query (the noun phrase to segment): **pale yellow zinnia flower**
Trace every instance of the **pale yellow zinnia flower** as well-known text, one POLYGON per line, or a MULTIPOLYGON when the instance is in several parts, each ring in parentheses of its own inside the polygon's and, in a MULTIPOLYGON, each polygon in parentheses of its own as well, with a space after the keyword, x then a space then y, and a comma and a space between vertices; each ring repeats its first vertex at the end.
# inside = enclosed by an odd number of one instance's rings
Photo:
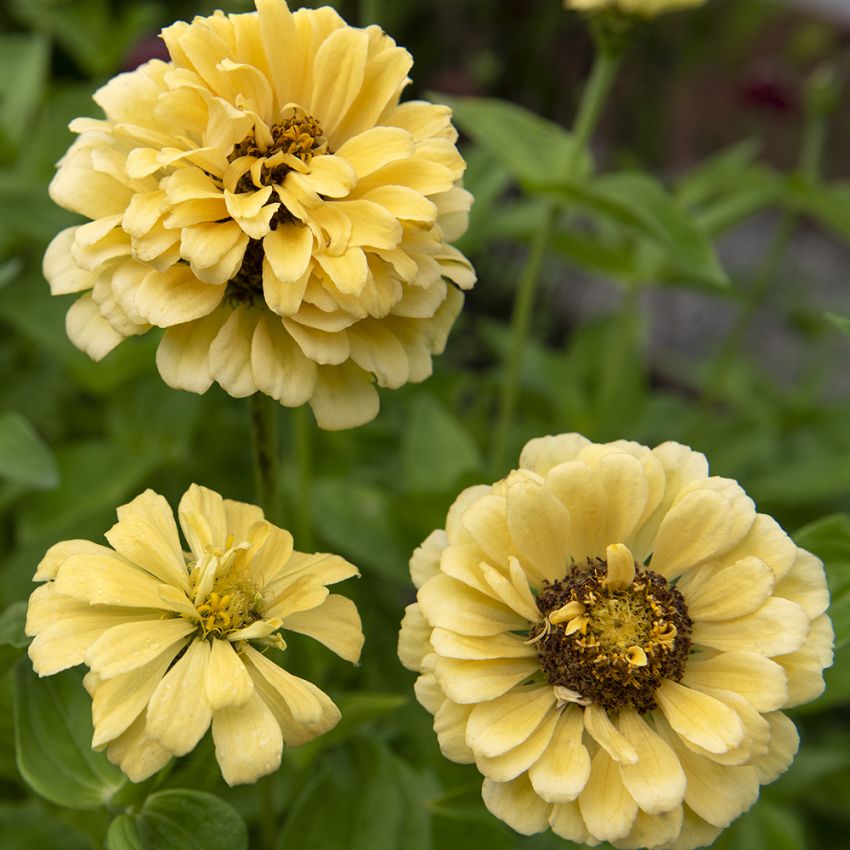
POLYGON ((661 14, 704 5, 705 0, 564 0, 564 8, 578 11, 591 12, 610 10, 637 17, 654 17, 661 14))
POLYGON ((35 637, 28 649, 35 671, 43 676, 83 663, 91 669, 83 681, 93 700, 94 749, 104 749, 133 782, 143 780, 164 766, 170 758, 191 752, 210 726, 222 775, 229 784, 249 783, 279 768, 284 745, 300 745, 331 729, 341 717, 337 707, 321 689, 279 667, 265 650, 286 648, 280 630, 309 635, 352 663, 358 660, 363 642, 359 614, 349 598, 329 593, 328 585, 359 574, 356 568, 336 555, 296 553, 290 533, 266 522, 259 507, 229 500, 194 484, 182 498, 177 515, 190 551, 184 553, 173 514, 165 498, 149 490, 118 509, 118 521, 106 535, 111 548, 80 539, 62 542, 50 548, 34 576, 43 583, 30 597, 25 632, 35 637))
POLYGON ((709 476, 705 456, 672 442, 651 449, 626 441, 599 445, 571 433, 531 441, 522 452, 519 469, 494 485, 464 490, 448 513, 445 530, 434 531, 413 555, 410 572, 419 591, 402 624, 398 652, 405 666, 421 674, 415 686, 418 699, 432 714, 442 753, 456 762, 475 763, 484 776, 483 798, 490 811, 523 834, 549 829, 576 843, 685 850, 706 844, 758 799, 759 787, 786 771, 798 747, 797 730, 782 710, 812 699, 823 691, 822 669, 831 663, 833 639, 823 567, 817 558, 796 546, 772 518, 759 513, 736 481, 709 476))
POLYGON ((65 327, 74 344, 98 360, 126 338, 157 326, 166 329, 157 354, 158 369, 168 385, 202 394, 215 381, 236 398, 262 391, 290 407, 309 403, 321 428, 348 428, 373 419, 378 409, 377 385, 392 388, 430 376, 432 355, 440 353, 475 275, 467 259, 449 243, 465 232, 471 196, 459 186, 464 171, 449 108, 420 101, 399 102, 413 58, 378 27, 351 28, 329 7, 290 12, 284 0, 256 0, 257 12, 196 18, 191 24, 177 22, 161 33, 172 61, 152 61, 112 80, 93 96, 106 120, 77 118, 70 127, 80 135, 61 162, 49 191, 55 202, 93 221, 61 232, 45 252, 44 271, 54 294, 85 292, 69 310, 65 327))

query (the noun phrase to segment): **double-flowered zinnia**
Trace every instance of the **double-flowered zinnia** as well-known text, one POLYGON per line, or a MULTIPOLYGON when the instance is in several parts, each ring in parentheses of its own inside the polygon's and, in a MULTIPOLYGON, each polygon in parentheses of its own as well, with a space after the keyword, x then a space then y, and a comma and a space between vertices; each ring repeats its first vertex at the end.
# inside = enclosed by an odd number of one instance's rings
POLYGON ((65 328, 74 344, 98 360, 126 338, 156 326, 166 329, 156 355, 162 378, 173 387, 203 394, 214 380, 236 398, 262 392, 293 408, 309 402, 321 428, 349 428, 371 420, 378 411, 377 385, 392 388, 427 378, 463 303, 462 291, 474 285, 474 271, 461 253, 449 244, 465 231, 472 197, 459 185, 466 165, 458 152, 449 108, 420 101, 399 102, 413 58, 378 27, 351 28, 329 7, 291 12, 284 0, 256 0, 257 12, 196 18, 192 23, 177 22, 162 32, 171 61, 154 60, 107 83, 93 96, 106 118, 78 118, 70 126, 79 136, 62 161, 49 190, 55 202, 92 220, 59 233, 45 253, 44 272, 54 294, 84 293, 69 309, 65 328))
POLYGON ((229 784, 249 783, 279 768, 284 745, 300 745, 331 729, 341 717, 337 707, 321 689, 278 666, 270 651, 286 649, 281 630, 309 635, 352 663, 359 659, 363 638, 358 610, 348 597, 330 593, 326 586, 359 574, 356 568, 336 555, 297 553, 290 534, 266 521, 259 507, 230 500, 194 484, 182 497, 177 514, 189 551, 184 552, 173 513, 165 499, 149 489, 117 511, 119 520, 106 535, 109 547, 83 540, 64 541, 52 547, 38 567, 34 580, 44 582, 30 597, 25 631, 34 638, 28 651, 37 674, 45 676, 82 663, 90 668, 83 681, 92 698, 93 748, 103 750, 134 782, 143 780, 163 767, 171 757, 191 752, 210 726, 222 775, 229 784))
POLYGON ((680 444, 666 443, 652 450, 628 441, 597 445, 575 433, 530 441, 522 453, 519 468, 497 483, 464 490, 448 513, 445 530, 434 531, 414 554, 410 568, 418 593, 402 624, 398 651, 405 666, 420 673, 415 688, 419 702, 434 715, 434 726, 442 752, 453 761, 475 764, 484 777, 483 798, 490 811, 523 834, 549 829, 576 843, 685 850, 706 844, 758 799, 759 788, 786 771, 799 745, 796 729, 783 710, 815 698, 823 689, 822 669, 831 663, 833 638, 823 566, 815 556, 797 547, 773 519, 759 512, 735 480, 709 476, 705 457, 680 444))

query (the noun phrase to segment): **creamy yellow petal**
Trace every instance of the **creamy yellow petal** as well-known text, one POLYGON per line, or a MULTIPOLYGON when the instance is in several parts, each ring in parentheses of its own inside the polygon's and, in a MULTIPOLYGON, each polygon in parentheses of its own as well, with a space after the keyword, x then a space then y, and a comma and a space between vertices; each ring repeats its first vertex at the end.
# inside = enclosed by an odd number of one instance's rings
POLYGON ((628 739, 614 725, 606 710, 598 704, 591 704, 584 710, 584 722, 586 730, 590 735, 608 754, 614 761, 621 765, 634 765, 638 759, 638 752, 628 739))
POLYGON ((684 574, 676 586, 683 596, 687 605, 689 615, 695 622, 714 622, 734 619, 751 614, 760 608, 772 593, 774 584, 774 573, 763 561, 754 557, 748 557, 727 565, 703 566, 684 574))
MULTIPOLYGON (((280 695, 296 722, 307 724, 318 722, 322 716, 322 707, 308 682, 287 672, 247 644, 242 650, 242 657, 247 664, 261 675, 280 695)), ((258 680, 254 677, 255 685, 258 680)))
POLYGON ((259 316, 258 312, 244 307, 237 307, 230 315, 224 323, 210 346, 209 355, 209 373, 232 397, 243 398, 253 394, 258 389, 252 372, 252 341, 259 316))
POLYGON ((431 629, 429 624, 428 629, 432 646, 441 656, 461 659, 478 660, 501 658, 513 658, 534 657, 538 654, 536 647, 529 645, 526 639, 521 636, 510 633, 481 637, 461 635, 442 628, 431 629))
POLYGON ((633 764, 620 766, 620 776, 626 788, 643 812, 652 815, 659 815, 671 811, 683 801, 686 789, 686 779, 685 774, 674 751, 633 709, 628 708, 620 710, 618 724, 619 730, 632 746, 637 754, 637 761, 633 764))
POLYGON ((224 551, 228 533, 227 518, 223 499, 217 492, 193 483, 181 498, 178 508, 178 515, 181 527, 192 552, 196 558, 201 558, 208 548, 224 551))
POLYGON ((418 595, 418 600, 424 616, 434 626, 439 626, 458 633, 473 636, 487 636, 513 630, 520 630, 527 626, 527 621, 501 602, 476 591, 447 575, 438 575, 424 584, 418 595))
POLYGON ((722 702, 708 695, 666 679, 656 691, 655 696, 660 708, 673 730, 685 739, 713 753, 722 753, 739 745, 744 738, 744 726, 738 714, 722 702))
POLYGON ((524 575, 516 559, 511 558, 511 579, 507 578, 500 572, 486 563, 480 565, 481 575, 492 593, 519 616, 530 622, 536 622, 541 616, 524 575), (515 574, 518 580, 514 580, 515 574))
POLYGON ((176 755, 182 755, 192 750, 209 727, 212 715, 205 691, 205 684, 210 653, 210 645, 204 640, 194 640, 189 645, 184 655, 178 660, 161 681, 154 692, 148 705, 146 734, 176 755))
POLYGON ((522 556, 527 559, 544 578, 550 582, 562 579, 567 571, 568 536, 570 525, 570 515, 561 502, 540 484, 527 481, 517 481, 509 486, 506 499, 507 524, 510 536, 522 556))
POLYGON ((67 312, 65 325, 67 334, 71 342, 95 361, 101 360, 124 339, 105 319, 89 293, 77 300, 67 312))
POLYGON ((55 578, 60 566, 69 558, 77 554, 113 555, 112 551, 107 547, 85 540, 76 540, 60 541, 49 548, 38 565, 33 580, 42 581, 55 578))
POLYGON ((418 702, 428 711, 434 715, 446 698, 433 673, 426 673, 418 677, 414 685, 414 692, 418 702))
POLYGON ((488 701, 479 701, 471 713, 467 727, 466 742, 475 753, 491 758, 501 755, 523 743, 540 724, 555 702, 551 686, 518 689, 488 701))
POLYGON ((754 762, 758 775, 759 783, 766 784, 773 782, 789 768, 799 748, 799 735, 793 722, 783 712, 771 712, 765 716, 770 726, 770 742, 768 752, 754 762))
MULTIPOLYGON (((565 803, 575 800, 584 788, 590 775, 591 763, 588 751, 582 742, 584 729, 583 712, 578 706, 572 705, 562 711, 548 748, 543 754, 529 769, 528 775, 536 793, 544 800, 551 803, 565 803)), ((561 817, 565 819, 567 813, 563 812, 561 817)))
POLYGON ((829 604, 829 593, 822 561, 811 553, 798 548, 796 558, 788 571, 777 584, 774 592, 776 596, 783 597, 799 604, 806 612, 811 620, 825 612, 829 604))
POLYGON ((625 850, 637 850, 637 848, 646 848, 650 850, 657 848, 668 848, 681 832, 683 821, 683 806, 679 805, 670 811, 659 814, 648 814, 640 809, 631 830, 627 836, 617 842, 618 848, 625 850))
POLYGON ((252 681, 241 660, 229 641, 214 639, 210 641, 210 654, 205 683, 205 692, 207 700, 214 714, 223 709, 241 707, 251 699, 254 689, 252 681))
POLYGON ((311 575, 302 575, 289 584, 273 599, 267 605, 264 612, 265 616, 282 620, 290 616, 302 612, 309 612, 327 600, 329 591, 326 586, 315 577, 311 575))
POLYGON ((224 297, 225 287, 206 284, 199 281, 188 267, 178 264, 161 273, 153 270, 146 275, 136 291, 135 306, 138 312, 147 321, 156 326, 166 328, 178 325, 208 316, 218 307, 224 297))
POLYGON ((185 645, 186 637, 196 630, 196 625, 181 617, 176 618, 126 623, 115 626, 102 634, 85 652, 85 663, 102 679, 109 679, 148 664, 155 658, 175 645, 185 645))
POLYGON ((521 453, 519 464, 520 468, 531 470, 539 475, 544 476, 555 466, 575 459, 581 450, 590 443, 588 439, 576 433, 569 433, 556 436, 548 436, 530 440, 524 447, 521 453))
POLYGON ((105 681, 98 681, 93 693, 92 718, 94 729, 92 748, 98 749, 124 734, 145 710, 151 696, 182 646, 178 643, 173 645, 144 665, 124 674, 105 681))
POLYGON ((326 646, 341 657, 353 663, 358 663, 364 640, 361 621, 356 605, 349 598, 332 593, 321 604, 309 611, 291 614, 283 618, 283 628, 310 636, 326 646))
POLYGON ((544 486, 566 507, 571 519, 569 530, 568 552, 577 563, 593 557, 604 557, 607 545, 621 541, 607 538, 605 530, 608 502, 605 489, 592 468, 586 464, 578 461, 568 461, 549 469, 544 486))
POLYGON ((71 249, 78 227, 71 227, 61 231, 52 239, 47 248, 43 259, 42 268, 43 274, 50 285, 51 294, 58 295, 80 292, 93 288, 96 275, 79 267, 74 261, 71 255, 71 249))
POLYGON ((146 735, 146 712, 143 711, 125 732, 110 743, 107 752, 108 761, 118 765, 131 781, 140 782, 148 778, 165 766, 172 757, 171 752, 146 735))
POLYGON ((507 568, 509 555, 514 554, 514 546, 508 529, 505 497, 493 494, 485 494, 470 502, 460 516, 461 523, 472 539, 486 555, 489 562, 496 566, 507 568))
POLYGON ((482 788, 482 796, 485 804, 489 811, 522 835, 530 835, 544 831, 548 825, 549 806, 535 793, 526 775, 523 774, 511 782, 498 783, 485 778, 482 788))
POLYGON ((788 695, 788 688, 786 676, 780 664, 754 652, 746 651, 731 651, 705 657, 703 653, 689 657, 682 683, 693 688, 723 689, 737 692, 744 697, 760 712, 772 711, 784 705, 788 695))
POLYGON ((695 622, 692 637, 694 644, 700 645, 723 651, 750 651, 769 656, 782 655, 799 649, 805 641, 809 630, 809 620, 804 610, 797 604, 785 599, 771 597, 754 613, 736 619, 719 622, 695 622))
POLYGON ((401 663, 409 670, 421 673, 423 658, 434 650, 429 641, 432 631, 430 625, 421 614, 418 604, 414 603, 406 607, 399 634, 397 651, 401 663))
POLYGON ((725 493, 709 487, 709 483, 715 479, 708 479, 704 483, 679 498, 661 522, 656 539, 650 568, 671 580, 700 562, 719 555, 735 546, 749 530, 754 520, 754 510, 751 503, 740 505, 725 493))
POLYGON ((638 805, 629 794, 620 777, 620 770, 604 749, 599 749, 592 761, 590 778, 578 798, 579 809, 589 832, 597 839, 614 842, 626 836, 631 829, 638 812, 638 805))
POLYGON ((722 830, 711 825, 694 813, 688 806, 684 806, 681 829, 677 838, 669 846, 668 850, 694 850, 694 848, 710 845, 717 837, 722 830))
POLYGON ((449 658, 440 658, 436 664, 435 673, 440 684, 448 697, 456 702, 465 704, 495 699, 526 679, 539 669, 539 664, 535 658, 521 658, 486 660, 461 660, 449 658))
POLYGON ((600 842, 589 833, 583 819, 577 801, 567 801, 553 806, 548 818, 550 826, 553 832, 560 837, 580 845, 595 846, 600 842))
POLYGON ((165 498, 149 489, 118 510, 119 521, 106 533, 106 537, 112 547, 121 555, 161 580, 188 593, 190 586, 185 562, 173 514, 165 498))
POLYGON ((207 392, 212 383, 209 365, 209 348, 232 311, 227 307, 221 307, 204 318, 167 328, 157 349, 156 360, 158 370, 165 383, 174 388, 199 393, 207 392))
POLYGON ((476 753, 476 765, 482 774, 493 781, 504 782, 512 780, 529 769, 544 753, 550 745, 559 714, 552 708, 537 728, 530 734, 528 738, 516 747, 499 756, 490 758, 476 753))
POLYGON ((414 551, 410 560, 409 567, 411 576, 414 586, 418 589, 430 578, 438 573, 441 555, 448 545, 448 538, 445 531, 439 529, 432 532, 414 551))
POLYGON ((260 695, 252 689, 248 701, 242 705, 215 710, 212 719, 212 733, 215 746, 216 759, 221 769, 223 778, 230 786, 252 782, 278 769, 282 758, 283 740, 281 729, 272 711, 260 695))
POLYGON ((435 713, 433 725, 442 754, 447 758, 457 763, 466 764, 475 762, 475 757, 465 740, 467 724, 473 705, 461 705, 446 699, 435 713))
POLYGON ((325 430, 341 430, 356 427, 374 419, 379 410, 379 398, 368 374, 353 364, 347 363, 337 367, 320 367, 315 390, 310 402, 317 424, 325 430))

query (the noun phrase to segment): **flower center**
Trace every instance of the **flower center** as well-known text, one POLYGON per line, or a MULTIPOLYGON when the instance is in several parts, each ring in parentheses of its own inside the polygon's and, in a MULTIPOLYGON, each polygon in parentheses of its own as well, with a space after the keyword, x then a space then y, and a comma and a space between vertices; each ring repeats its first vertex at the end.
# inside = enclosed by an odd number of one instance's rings
POLYGON ((236 186, 236 192, 254 192, 259 186, 281 184, 287 172, 298 166, 294 159, 306 164, 314 157, 328 152, 328 144, 317 119, 303 111, 300 107, 289 107, 280 121, 270 126, 266 139, 258 139, 255 132, 251 132, 240 142, 235 145, 228 159, 231 163, 242 157, 250 157, 258 162, 241 176, 236 186))
POLYGON ((244 573, 233 568, 238 553, 246 544, 234 548, 229 540, 226 551, 210 550, 196 562, 188 564, 193 596, 198 617, 191 615, 191 620, 197 622, 200 637, 205 638, 210 635, 219 638, 246 627, 263 618, 265 604, 263 595, 255 584, 245 578, 244 573))
POLYGON ((681 680, 690 646, 691 623, 682 595, 660 575, 635 564, 613 564, 609 547, 609 560, 595 559, 582 566, 574 566, 564 579, 546 586, 537 599, 538 608, 546 619, 533 630, 541 666, 549 682, 574 692, 580 702, 597 703, 609 711, 631 706, 643 713, 656 708, 654 693, 664 679, 681 680))
POLYGON ((242 263, 236 275, 227 281, 225 295, 225 299, 234 307, 243 304, 250 306, 255 300, 263 298, 263 266, 264 252, 261 240, 250 239, 246 248, 242 263))

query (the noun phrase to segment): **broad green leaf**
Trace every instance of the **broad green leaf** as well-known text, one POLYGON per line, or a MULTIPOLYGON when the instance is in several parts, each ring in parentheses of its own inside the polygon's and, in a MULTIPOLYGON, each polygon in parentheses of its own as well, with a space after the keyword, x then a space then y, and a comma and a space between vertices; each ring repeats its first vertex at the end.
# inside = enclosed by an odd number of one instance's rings
POLYGON ((4 850, 33 850, 38 847, 47 850, 91 850, 91 844, 82 834, 57 818, 53 812, 48 811, 44 804, 33 798, 24 800, 0 802, 0 833, 4 850))
POLYGON ((352 692, 335 698, 335 702, 340 710, 342 716, 340 722, 329 732, 316 739, 316 743, 324 747, 347 740, 366 724, 396 711, 411 701, 403 694, 384 693, 352 692))
POLYGON ((830 184, 814 183, 800 179, 791 181, 788 188, 787 199, 789 206, 799 212, 813 218, 845 242, 850 242, 850 185, 844 183, 830 184))
POLYGON ((16 34, 0 34, 0 158, 10 157, 29 130, 33 114, 40 106, 48 68, 48 43, 44 38, 33 34, 16 34))
POLYGON ((478 447, 460 420, 431 395, 419 394, 411 406, 401 446, 401 473, 407 489, 414 492, 429 493, 450 490, 463 476, 480 468, 482 461, 478 447))
POLYGON ((563 128, 516 104, 496 99, 438 96, 451 106, 455 123, 480 146, 489 152, 518 182, 532 184, 545 183, 572 173, 579 163, 584 164, 584 158, 579 156, 573 136, 563 128))
POLYGON ((0 478, 39 488, 55 487, 59 479, 55 460, 49 449, 27 420, 17 412, 8 412, 0 415, 0 478))
POLYGON ((35 673, 26 658, 15 669, 15 736, 18 768, 26 781, 38 793, 55 804, 74 809, 88 809, 107 805, 127 781, 120 770, 108 762, 105 753, 92 751, 91 700, 83 687, 79 671, 71 670, 41 680, 35 673))
MULTIPOLYGON (((432 826, 435 850, 463 850, 480 847, 489 850, 513 850, 517 845, 514 833, 488 812, 481 797, 481 784, 477 780, 472 786, 449 791, 429 802, 428 808, 432 816, 432 826)), ((568 850, 574 846, 560 839, 563 850, 568 850)))
POLYGON ((332 550, 348 558, 359 567, 373 570, 384 576, 403 582, 407 582, 407 566, 409 555, 401 544, 393 514, 393 500, 388 493, 368 484, 352 479, 325 479, 317 480, 313 488, 313 515, 318 531, 332 550))
POLYGON ((760 144, 757 139, 749 138, 722 150, 700 163, 679 180, 676 189, 677 201, 686 206, 699 205, 716 195, 719 187, 728 185, 730 180, 738 180, 754 162, 759 154, 760 144))
POLYGON ((430 824, 425 804, 426 789, 413 769, 374 740, 359 739, 350 746, 327 754, 313 781, 295 803, 277 845, 277 850, 397 850, 431 850, 430 824))
POLYGON ((27 606, 26 601, 17 601, 8 606, 0 615, 0 676, 4 675, 20 656, 22 651, 29 642, 24 632, 24 626, 26 618, 27 606))
POLYGON ((20 272, 23 266, 23 260, 19 257, 13 257, 1 263, 0 264, 0 289, 13 281, 20 272))
POLYGON ((850 336, 850 317, 831 312, 827 312, 825 315, 826 319, 834 326, 844 333, 845 335, 850 336))
POLYGON ((729 285, 729 280, 707 235, 661 184, 647 175, 635 172, 622 172, 584 180, 548 180, 548 188, 557 192, 574 208, 594 218, 619 225, 643 237, 647 237, 663 250, 663 261, 656 271, 663 282, 694 281, 706 286, 723 287, 729 285))
POLYGON ((248 850, 248 833, 242 818, 233 807, 215 795, 191 790, 176 789, 158 792, 149 796, 140 810, 136 813, 119 815, 110 825, 107 837, 107 850, 248 850))

